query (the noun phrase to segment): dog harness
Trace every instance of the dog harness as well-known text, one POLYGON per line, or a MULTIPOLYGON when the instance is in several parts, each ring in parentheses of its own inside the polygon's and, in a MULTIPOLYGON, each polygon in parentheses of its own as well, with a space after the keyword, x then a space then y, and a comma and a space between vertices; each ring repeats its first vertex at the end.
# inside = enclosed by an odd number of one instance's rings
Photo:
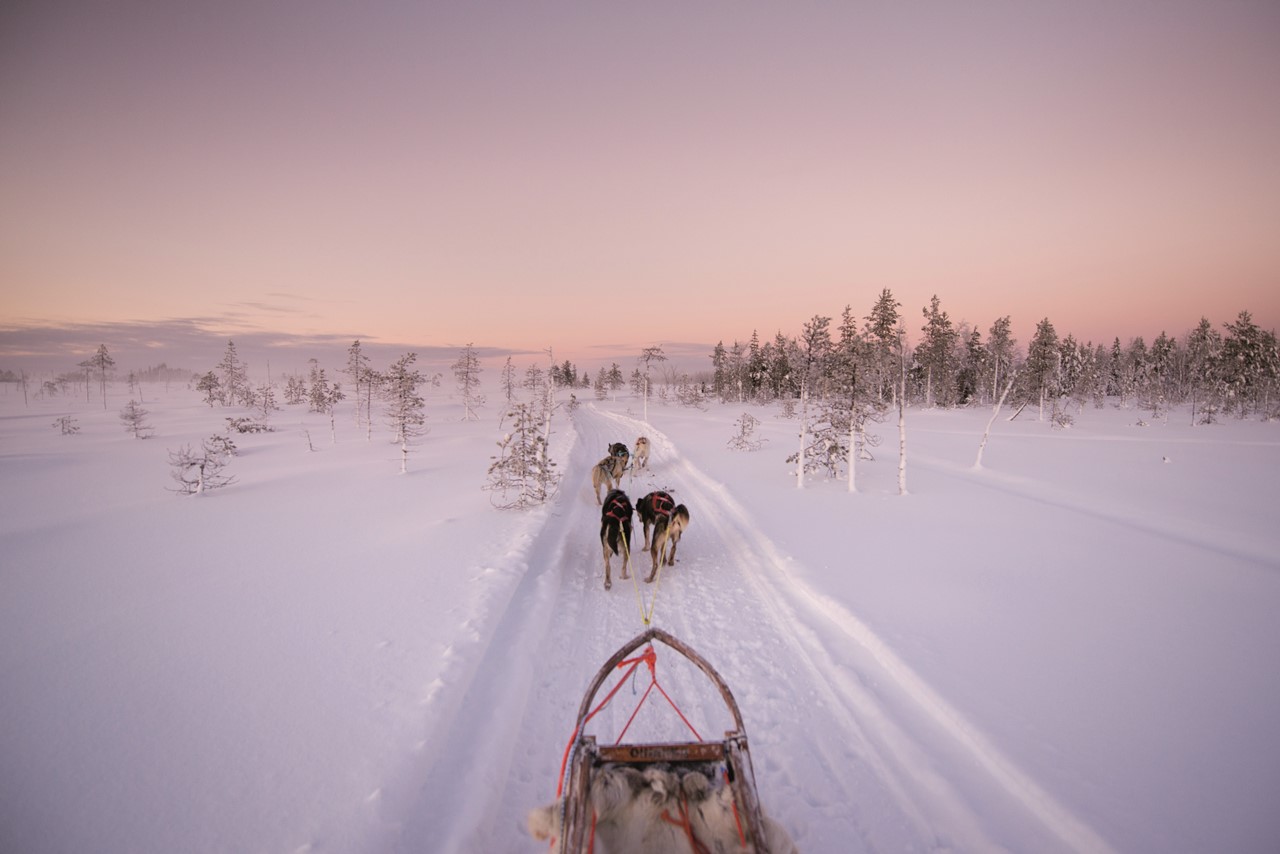
POLYGON ((674 507, 674 502, 671 496, 665 492, 655 492, 650 497, 651 506, 655 515, 659 515, 667 517, 671 517, 674 507))
POLYGON ((624 499, 614 498, 609 501, 603 514, 620 522, 629 519, 633 511, 629 504, 624 499), (620 514, 625 510, 625 516, 620 514))

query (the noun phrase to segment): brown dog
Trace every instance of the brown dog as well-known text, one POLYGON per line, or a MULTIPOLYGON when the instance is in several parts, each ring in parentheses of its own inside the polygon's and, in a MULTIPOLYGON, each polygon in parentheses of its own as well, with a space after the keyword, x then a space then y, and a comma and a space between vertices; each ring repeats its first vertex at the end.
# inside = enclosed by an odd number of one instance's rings
POLYGON ((640 499, 636 508, 643 526, 644 538, 644 548, 651 553, 652 569, 645 582, 653 582, 661 563, 674 566, 677 545, 690 520, 689 512, 683 504, 676 505, 670 494, 664 491, 654 491, 640 499), (651 525, 653 529, 652 543, 649 536, 651 525))
POLYGON ((601 486, 605 487, 606 493, 611 492, 620 481, 621 475, 620 467, 614 457, 610 456, 604 458, 592 468, 591 476, 597 504, 601 504, 601 486))

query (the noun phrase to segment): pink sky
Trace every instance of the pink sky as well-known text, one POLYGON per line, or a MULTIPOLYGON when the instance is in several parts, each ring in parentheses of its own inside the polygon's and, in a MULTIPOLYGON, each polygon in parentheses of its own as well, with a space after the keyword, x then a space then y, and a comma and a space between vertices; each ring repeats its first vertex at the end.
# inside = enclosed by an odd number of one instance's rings
POLYGON ((932 293, 953 318, 985 329, 1008 313, 1023 344, 1043 316, 1083 341, 1183 333, 1205 315, 1217 326, 1248 309, 1265 329, 1280 322, 1280 4, 1239 0, 1184 2, 761 3, 719 0, 625 3, 540 2, 399 4, 265 3, 7 3, 0 25, 0 363, 26 326, 187 322, 221 335, 269 332, 423 346, 555 347, 570 359, 615 352, 629 356, 650 345, 793 334, 815 313, 838 318, 846 303, 865 316, 882 287, 894 291, 914 337, 932 293))

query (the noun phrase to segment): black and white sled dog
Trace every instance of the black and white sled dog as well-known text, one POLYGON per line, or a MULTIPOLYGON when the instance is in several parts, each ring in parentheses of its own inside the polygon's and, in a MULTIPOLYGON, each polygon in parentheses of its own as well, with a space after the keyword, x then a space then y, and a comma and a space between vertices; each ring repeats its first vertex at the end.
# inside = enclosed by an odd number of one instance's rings
POLYGON ((645 582, 654 582, 660 563, 665 559, 666 566, 674 566, 677 545, 690 520, 689 512, 684 504, 676 505, 670 494, 664 491, 654 491, 640 498, 637 507, 644 533, 644 549, 650 552, 652 560, 652 569, 645 582), (649 535, 651 526, 653 530, 652 542, 649 535))
POLYGON ((617 442, 610 445, 608 449, 609 454, 617 463, 617 477, 620 478, 622 474, 626 469, 630 460, 630 453, 625 443, 617 442))
POLYGON ((641 436, 635 441, 634 464, 634 470, 643 470, 647 468, 650 450, 650 443, 646 436, 641 436))
POLYGON ((611 555, 621 555, 623 562, 620 579, 629 579, 629 564, 633 508, 628 496, 623 491, 615 489, 609 492, 605 499, 602 507, 600 537, 603 553, 605 578, 604 586, 607 591, 611 588, 611 555))

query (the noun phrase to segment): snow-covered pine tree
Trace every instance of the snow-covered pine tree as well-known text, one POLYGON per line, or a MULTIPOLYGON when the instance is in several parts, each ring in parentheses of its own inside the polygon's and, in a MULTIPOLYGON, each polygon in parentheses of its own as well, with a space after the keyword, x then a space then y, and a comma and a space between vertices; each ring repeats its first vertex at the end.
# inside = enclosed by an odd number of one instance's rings
POLYGON ((647 423, 647 409, 649 393, 652 384, 651 379, 651 368, 653 363, 666 361, 666 357, 660 345, 643 348, 639 361, 644 365, 642 389, 644 404, 644 419, 647 423))
POLYGON ((413 365, 416 360, 416 352, 406 354, 396 361, 386 373, 382 392, 387 405, 386 413, 395 441, 401 448, 401 474, 406 472, 410 446, 415 438, 425 434, 425 401, 417 392, 425 379, 413 365))
POLYGON ((455 375, 456 386, 463 397, 464 409, 464 420, 478 420, 475 409, 484 405, 485 397, 478 392, 481 383, 479 375, 483 371, 472 344, 468 342, 451 368, 455 375))
POLYGON ((735 423, 739 433, 727 442, 729 448, 742 451, 757 451, 767 439, 756 437, 755 432, 761 422, 749 413, 744 412, 735 423))
POLYGON ((370 372, 370 360, 363 352, 360 342, 357 338, 348 350, 348 361, 346 370, 351 382, 351 386, 354 390, 354 415, 357 428, 360 427, 362 414, 362 397, 361 392, 370 372))
POLYGON ((255 405, 261 421, 265 424, 269 420, 271 413, 279 410, 276 400, 274 386, 269 383, 259 384, 255 394, 255 405))
POLYGON ((145 421, 150 412, 143 408, 134 400, 130 400, 122 409, 119 417, 127 432, 131 433, 136 438, 141 439, 150 438, 153 428, 145 421))
POLYGON ((514 404, 504 415, 503 423, 509 423, 511 428, 498 443, 499 453, 494 455, 487 473, 488 480, 485 489, 490 490, 492 503, 501 509, 520 509, 543 503, 553 494, 558 481, 554 462, 550 459, 546 439, 542 432, 543 422, 537 406, 522 402, 514 404))
POLYGON ((504 364, 501 374, 500 384, 503 391, 505 402, 508 407, 512 406, 515 399, 515 390, 517 386, 516 379, 516 370, 509 355, 504 364))
MULTIPOLYGON (((88 385, 89 371, 96 370, 99 375, 104 411, 107 407, 106 398, 106 390, 107 373, 110 368, 114 367, 115 361, 109 354, 106 345, 102 343, 93 357, 79 364, 86 369, 86 389, 88 385)), ((88 388, 86 397, 88 401, 88 388)))
POLYGON ((331 434, 331 444, 336 444, 336 406, 345 396, 339 384, 335 383, 328 383, 323 395, 319 401, 320 411, 328 415, 331 434))
POLYGON ((221 402, 222 398, 222 391, 220 381, 218 377, 213 371, 209 371, 198 379, 196 389, 204 395, 204 401, 212 408, 215 402, 221 402))
POLYGON ((223 391, 222 402, 226 405, 241 405, 253 407, 253 395, 247 372, 247 366, 239 358, 233 341, 229 340, 224 356, 218 367, 221 371, 221 383, 223 391))

